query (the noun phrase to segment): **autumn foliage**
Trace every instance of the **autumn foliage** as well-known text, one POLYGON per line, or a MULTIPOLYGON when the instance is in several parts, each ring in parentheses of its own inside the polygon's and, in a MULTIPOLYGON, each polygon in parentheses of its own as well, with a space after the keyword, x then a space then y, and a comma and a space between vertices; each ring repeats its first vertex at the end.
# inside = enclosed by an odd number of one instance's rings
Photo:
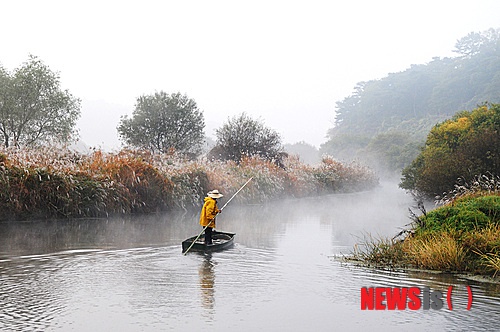
POLYGON ((244 158, 238 163, 231 161, 186 160, 174 153, 158 154, 142 151, 123 150, 117 153, 106 153, 99 150, 84 154, 65 149, 44 148, 35 150, 21 149, 5 149, 0 152, 0 210, 2 220, 15 220, 39 218, 105 217, 111 215, 135 213, 151 213, 168 210, 198 208, 209 190, 216 188, 228 196, 237 191, 246 180, 253 176, 251 183, 235 198, 235 202, 259 202, 286 197, 302 197, 335 192, 368 189, 377 185, 378 180, 371 171, 360 166, 341 164, 328 157, 317 167, 305 165, 295 157, 287 158, 284 168, 256 157, 244 158))
POLYGON ((451 119, 437 125, 430 131, 425 146, 419 155, 410 166, 403 170, 403 178, 400 186, 405 189, 416 190, 430 197, 440 196, 452 190, 458 181, 468 182, 478 175, 485 174, 497 175, 500 168, 500 104, 493 104, 480 106, 471 112, 467 111, 459 112, 451 119))

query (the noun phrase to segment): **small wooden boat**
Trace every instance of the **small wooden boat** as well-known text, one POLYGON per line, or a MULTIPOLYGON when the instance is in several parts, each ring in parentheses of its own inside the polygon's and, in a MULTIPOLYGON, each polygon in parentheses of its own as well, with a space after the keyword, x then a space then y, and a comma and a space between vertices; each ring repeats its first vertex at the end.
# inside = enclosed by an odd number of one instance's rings
POLYGON ((200 236, 196 242, 192 245, 197 236, 190 237, 182 242, 182 252, 185 253, 192 244, 191 250, 190 248, 188 252, 194 251, 203 252, 207 252, 218 251, 226 249, 230 247, 234 244, 233 240, 234 240, 235 233, 224 232, 216 231, 212 231, 212 244, 210 245, 205 244, 204 235, 200 236))

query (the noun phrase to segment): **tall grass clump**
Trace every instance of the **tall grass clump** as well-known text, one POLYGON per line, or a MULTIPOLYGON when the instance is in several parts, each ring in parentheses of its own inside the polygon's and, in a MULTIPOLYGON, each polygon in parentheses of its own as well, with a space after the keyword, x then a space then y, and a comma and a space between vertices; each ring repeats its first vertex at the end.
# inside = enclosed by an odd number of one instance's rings
POLYGON ((235 201, 251 203, 280 199, 284 197, 302 197, 348 190, 352 191, 372 188, 378 180, 368 170, 327 160, 317 167, 306 166, 293 157, 286 159, 281 167, 272 162, 256 157, 245 157, 238 163, 231 161, 188 160, 173 152, 162 154, 125 149, 115 153, 108 153, 98 150, 83 154, 66 149, 46 147, 38 149, 0 149, 0 212, 3 219, 98 217, 116 214, 149 213, 179 208, 184 209, 199 208, 208 190, 218 189, 227 195, 233 194, 252 176, 252 181, 238 196, 235 201))
POLYGON ((244 177, 253 177, 252 184, 243 194, 246 199, 253 202, 262 202, 271 200, 275 200, 286 195, 285 188, 286 172, 275 164, 255 157, 246 157, 239 163, 239 167, 235 168, 233 166, 233 171, 244 177))
POLYGON ((79 166, 80 170, 85 172, 88 175, 92 175, 101 182, 107 184, 110 189, 110 196, 108 202, 111 206, 111 212, 134 213, 144 213, 153 212, 166 209, 170 207, 172 203, 173 185, 171 181, 162 174, 152 163, 152 156, 148 153, 138 153, 133 151, 123 150, 116 154, 104 154, 100 151, 95 152, 83 160, 79 166))
POLYGON ((290 196, 298 198, 317 195, 321 190, 322 185, 317 181, 315 167, 302 163, 297 156, 290 156, 284 160, 284 164, 286 171, 285 185, 285 190, 290 196))
POLYGON ((392 268, 405 266, 405 258, 401 242, 391 238, 375 238, 370 235, 365 235, 360 243, 356 244, 350 258, 356 261, 360 261, 368 265, 372 265, 376 267, 387 267, 392 268))
POLYGON ((171 202, 172 186, 171 182, 159 173, 157 169, 150 164, 145 155, 138 155, 128 151, 123 151, 118 154, 105 154, 100 151, 96 151, 86 156, 65 150, 57 149, 21 150, 8 150, 8 155, 0 165, 0 179, 2 187, 1 197, 3 205, 1 207, 6 213, 7 218, 21 219, 25 218, 98 216, 121 213, 151 212, 169 207, 171 202))
POLYGON ((73 172, 69 173, 64 170, 66 166, 70 165, 74 162, 69 160, 74 157, 70 155, 63 155, 54 163, 49 162, 49 150, 39 154, 31 154, 27 151, 17 151, 11 156, 4 152, 0 162, 0 209, 3 219, 16 219, 54 217, 67 217, 77 215, 93 214, 89 210, 96 211, 102 210, 106 195, 103 184, 84 174, 73 172))
MULTIPOLYGON (((441 206, 416 218, 412 224, 412 229, 405 231, 406 237, 391 244, 391 249, 386 249, 388 257, 392 255, 391 250, 397 250, 402 252, 399 266, 407 265, 419 268, 446 271, 458 271, 497 276, 500 270, 500 182, 497 176, 479 176, 472 184, 458 186, 454 191, 446 194, 441 206)), ((372 257, 381 253, 377 243, 371 246, 374 254, 368 253, 361 257, 368 263, 373 263, 372 257)), ((384 259, 377 257, 376 261, 384 261, 384 259)), ((386 245, 382 242, 382 246, 386 245)))
POLYGON ((469 196, 490 195, 500 195, 500 176, 492 174, 485 174, 483 175, 477 175, 469 182, 462 178, 459 179, 453 190, 447 193, 444 193, 442 197, 438 198, 437 204, 443 205, 451 203, 461 197, 469 196))
POLYGON ((498 224, 490 224, 484 228, 475 230, 467 233, 462 237, 464 247, 469 248, 469 254, 474 261, 473 269, 478 270, 482 270, 496 276, 500 271, 500 228, 498 224))
POLYGON ((337 161, 329 156, 325 156, 319 166, 313 170, 320 192, 354 192, 362 190, 370 189, 378 184, 378 179, 374 173, 367 168, 356 163, 346 164, 337 161))
POLYGON ((419 268, 425 269, 447 271, 460 271, 464 269, 466 256, 466 249, 458 243, 454 236, 446 231, 438 233, 406 239, 402 246, 403 252, 407 258, 406 260, 409 265, 419 268))

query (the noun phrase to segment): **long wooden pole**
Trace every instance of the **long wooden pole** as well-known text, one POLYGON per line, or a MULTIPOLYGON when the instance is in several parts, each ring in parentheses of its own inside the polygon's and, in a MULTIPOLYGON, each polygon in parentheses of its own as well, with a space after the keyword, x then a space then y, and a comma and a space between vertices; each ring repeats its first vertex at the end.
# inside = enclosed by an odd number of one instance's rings
MULTIPOLYGON (((191 248, 192 248, 195 243, 203 233, 210 224, 212 221, 211 222, 207 224, 194 240, 193 240, 191 244, 188 248, 183 254, 186 255, 191 248)), ((225 208, 234 197, 254 178, 252 177, 251 177, 233 196, 228 200, 220 210, 221 211, 225 208)), ((214 216, 213 220, 215 220, 215 217, 217 216, 214 216)))
POLYGON ((225 208, 234 197, 253 179, 253 177, 251 177, 235 194, 230 198, 220 210, 221 211, 225 208))

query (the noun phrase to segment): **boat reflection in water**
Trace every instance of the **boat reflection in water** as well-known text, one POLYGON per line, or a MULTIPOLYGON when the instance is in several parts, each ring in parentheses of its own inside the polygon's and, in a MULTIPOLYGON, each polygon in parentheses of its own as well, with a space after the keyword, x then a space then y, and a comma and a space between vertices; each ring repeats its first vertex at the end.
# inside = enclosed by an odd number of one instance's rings
POLYGON ((212 253, 205 253, 200 265, 198 272, 199 274, 199 278, 201 294, 201 302, 203 307, 212 319, 214 312, 215 298, 214 294, 215 274, 215 264, 212 260, 212 253))

